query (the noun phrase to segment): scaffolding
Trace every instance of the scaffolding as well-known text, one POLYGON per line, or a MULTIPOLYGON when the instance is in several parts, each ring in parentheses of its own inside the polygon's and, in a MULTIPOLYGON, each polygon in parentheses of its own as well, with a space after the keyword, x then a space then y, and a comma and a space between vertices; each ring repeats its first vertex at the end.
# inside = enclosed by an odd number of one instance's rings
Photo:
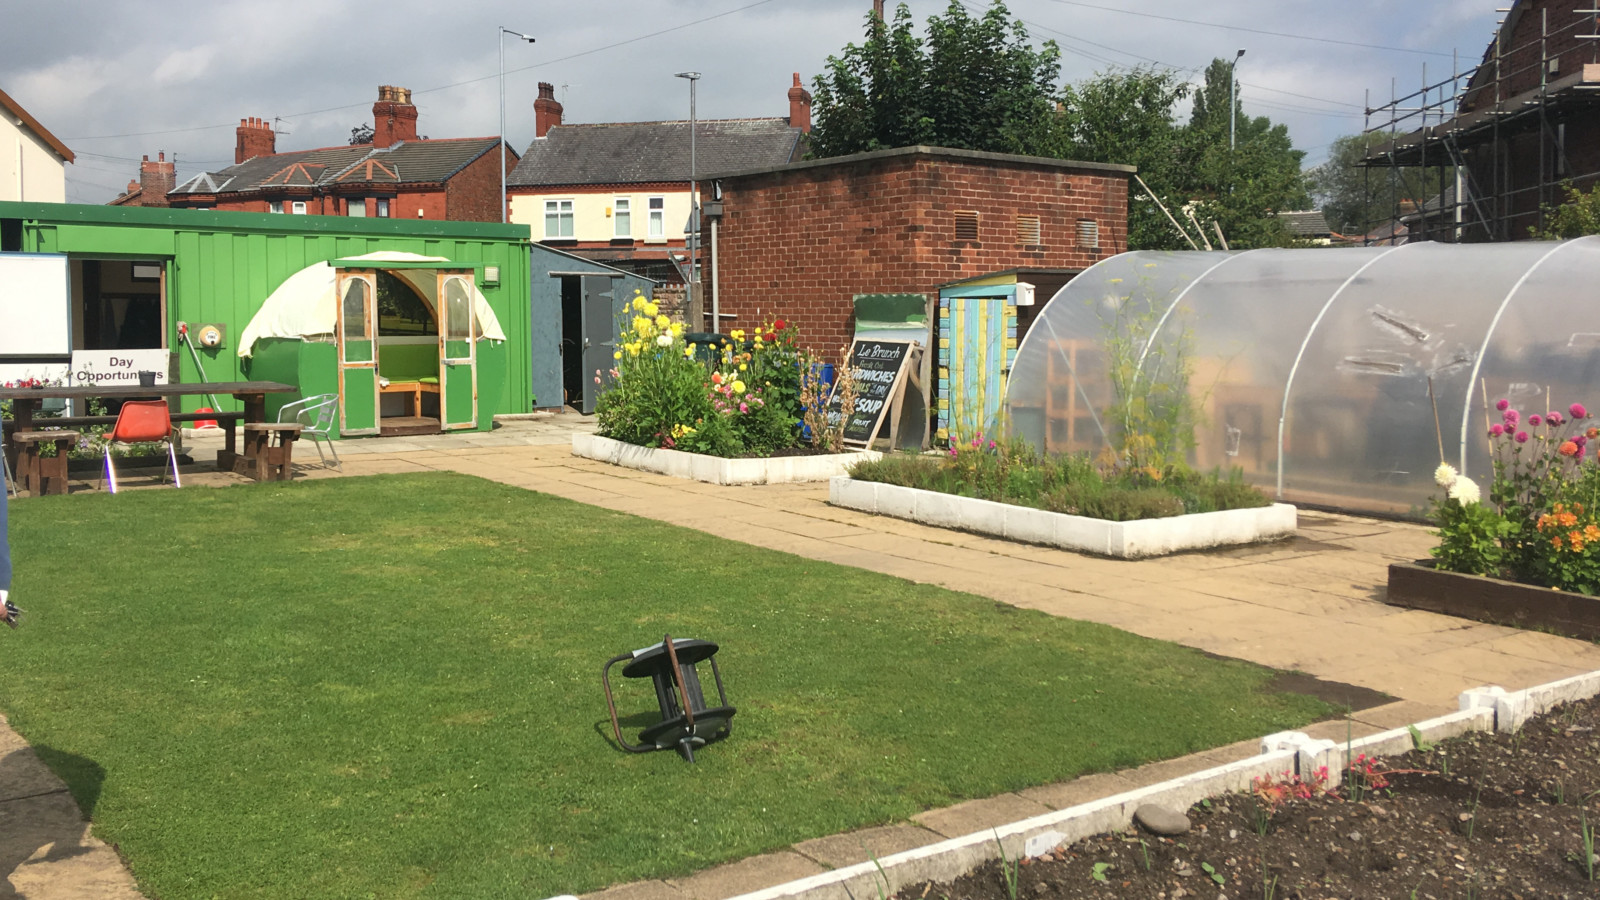
POLYGON ((1503 19, 1480 64, 1465 71, 1453 59, 1450 77, 1431 82, 1425 65, 1419 89, 1402 96, 1392 78, 1390 102, 1374 107, 1368 91, 1364 135, 1387 135, 1387 140, 1368 138, 1369 151, 1360 164, 1367 169, 1365 200, 1383 199, 1379 189, 1388 189, 1392 216, 1388 226, 1366 234, 1362 244, 1395 244, 1421 240, 1468 242, 1527 240, 1534 229, 1543 227, 1547 208, 1563 201, 1565 184, 1588 189, 1600 176, 1600 154, 1592 149, 1600 138, 1600 9, 1551 9, 1548 0, 1516 0, 1503 19), (1387 184, 1373 185, 1373 172, 1388 169, 1387 184))

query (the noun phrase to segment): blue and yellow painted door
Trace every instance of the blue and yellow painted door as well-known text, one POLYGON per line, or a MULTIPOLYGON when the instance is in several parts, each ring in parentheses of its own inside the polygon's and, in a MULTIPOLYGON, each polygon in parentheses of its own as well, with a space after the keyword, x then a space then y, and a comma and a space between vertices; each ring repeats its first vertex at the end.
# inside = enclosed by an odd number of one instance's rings
POLYGON ((938 437, 968 442, 979 434, 997 439, 1002 431, 1001 412, 1007 380, 1015 359, 1017 320, 1014 284, 967 288, 954 297, 941 292, 939 315, 938 380, 938 437))

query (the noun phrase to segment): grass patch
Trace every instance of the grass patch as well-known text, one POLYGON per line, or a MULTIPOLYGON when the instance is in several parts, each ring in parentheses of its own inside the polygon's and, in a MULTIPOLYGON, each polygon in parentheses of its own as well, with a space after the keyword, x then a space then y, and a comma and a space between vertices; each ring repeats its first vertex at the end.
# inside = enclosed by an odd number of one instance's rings
POLYGON ((1114 521, 1125 521, 1266 506, 1272 502, 1258 490, 1243 481, 1242 472, 1201 474, 1180 466, 1132 468, 1103 470, 1085 454, 1041 455, 1021 441, 1000 445, 960 447, 952 455, 892 454, 875 461, 862 461, 851 468, 851 478, 1036 508, 1053 512, 1114 521))
MULTIPOLYGON (((198 490, 75 495, 14 503, 15 595, 29 614, 0 657, 0 701, 14 726, 67 781, 103 839, 117 844, 151 897, 546 896, 647 877, 673 876, 816 836, 904 818, 926 808, 1172 756, 1301 725, 1328 712, 1318 700, 1262 690, 1273 672, 1087 623, 1064 620, 951 591, 802 558, 460 475, 430 473, 198 490), (608 656, 657 641, 664 631, 719 641, 731 701, 740 708, 731 740, 705 749, 692 767, 671 753, 629 755, 612 747, 598 672, 608 656)), ((625 681, 618 700, 635 736, 655 704, 644 683, 625 681)))

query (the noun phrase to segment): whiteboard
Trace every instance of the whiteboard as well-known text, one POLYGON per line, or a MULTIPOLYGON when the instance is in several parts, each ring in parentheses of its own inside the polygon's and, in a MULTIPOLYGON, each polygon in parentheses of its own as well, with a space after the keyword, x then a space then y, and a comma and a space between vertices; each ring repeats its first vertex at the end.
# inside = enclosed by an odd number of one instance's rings
POLYGON ((71 353, 71 313, 67 257, 63 255, 0 253, 0 356, 65 356, 71 353))

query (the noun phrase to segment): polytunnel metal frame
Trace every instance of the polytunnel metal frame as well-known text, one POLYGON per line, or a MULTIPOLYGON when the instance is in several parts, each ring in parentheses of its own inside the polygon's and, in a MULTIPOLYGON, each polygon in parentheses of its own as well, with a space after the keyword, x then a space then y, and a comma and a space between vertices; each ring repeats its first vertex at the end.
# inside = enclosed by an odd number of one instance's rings
MULTIPOLYGON (((1102 269, 1127 265, 1130 257, 1175 258, 1223 255, 1178 288, 1158 318, 1138 356, 1135 372, 1142 373, 1152 348, 1159 342, 1173 317, 1191 296, 1226 265, 1248 257, 1260 259, 1269 254, 1314 253, 1323 261, 1321 254, 1342 254, 1356 251, 1340 248, 1306 250, 1182 251, 1170 252, 1136 251, 1101 259, 1064 286, 1046 304, 1017 348, 1017 362, 1020 367, 1039 341, 1046 341, 1044 353, 1061 353, 1051 348, 1070 341, 1059 333, 1048 308, 1055 303, 1086 296, 1085 285, 1091 291, 1122 279, 1107 280, 1102 269)), ((1279 403, 1273 479, 1276 498, 1284 500, 1291 404, 1295 396, 1296 381, 1309 349, 1315 344, 1331 311, 1356 283, 1375 284, 1361 279, 1376 265, 1403 250, 1409 253, 1431 252, 1420 249, 1445 247, 1470 252, 1471 246, 1416 242, 1397 246, 1361 248, 1374 254, 1349 273, 1327 297, 1307 326, 1283 384, 1279 403)), ((1471 358, 1471 372, 1464 384, 1456 460, 1461 471, 1468 472, 1474 395, 1483 375, 1484 363, 1508 310, 1547 263, 1569 249, 1586 246, 1600 249, 1600 236, 1589 236, 1552 244, 1520 274, 1496 304, 1489 293, 1482 309, 1494 309, 1471 358)), ((1086 382, 1071 360, 1061 354, 1073 385, 1102 440, 1109 444, 1113 438, 1101 413, 1085 390, 1086 382)), ((1003 406, 1009 416, 1017 408, 1014 399, 1020 384, 1008 378, 1003 406)), ((1042 426, 1047 435, 1052 426, 1046 398, 1042 426)), ((1531 241, 1502 246, 1532 249, 1531 241)), ((1012 416, 1007 427, 1017 434, 1017 420, 1012 416)), ((1040 437, 1040 450, 1047 449, 1048 437, 1040 437)), ((1436 369, 1427 369, 1430 385, 1436 369)))

